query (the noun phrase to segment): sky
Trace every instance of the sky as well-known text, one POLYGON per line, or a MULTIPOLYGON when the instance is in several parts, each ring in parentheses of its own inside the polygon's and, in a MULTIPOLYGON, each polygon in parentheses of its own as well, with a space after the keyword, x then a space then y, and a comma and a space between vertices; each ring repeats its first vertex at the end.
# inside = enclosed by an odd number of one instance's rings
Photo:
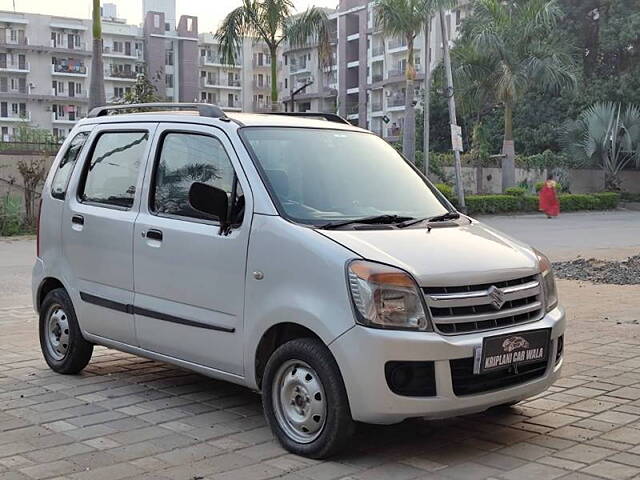
MULTIPOLYGON (((91 0, 0 0, 0 10, 13 10, 13 2, 17 11, 74 17, 91 18, 91 0)), ((177 16, 184 14, 199 16, 199 28, 200 32, 215 31, 222 20, 228 12, 241 4, 241 0, 176 0, 177 6, 177 16)), ((139 24, 142 20, 142 0, 103 0, 103 3, 115 3, 118 7, 118 16, 127 19, 128 23, 139 24)), ((312 5, 323 7, 335 8, 339 0, 293 0, 298 12, 312 5)))

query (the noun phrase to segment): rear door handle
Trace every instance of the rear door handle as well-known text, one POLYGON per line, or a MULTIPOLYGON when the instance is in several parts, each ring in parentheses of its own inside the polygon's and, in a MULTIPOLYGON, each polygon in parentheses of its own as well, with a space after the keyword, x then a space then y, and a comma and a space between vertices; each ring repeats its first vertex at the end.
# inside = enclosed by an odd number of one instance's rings
POLYGON ((73 215, 72 218, 72 223, 78 225, 84 225, 84 217, 81 215, 73 215))
POLYGON ((146 233, 146 238, 150 240, 153 240, 161 242, 163 239, 163 235, 162 231, 155 229, 149 229, 146 233))

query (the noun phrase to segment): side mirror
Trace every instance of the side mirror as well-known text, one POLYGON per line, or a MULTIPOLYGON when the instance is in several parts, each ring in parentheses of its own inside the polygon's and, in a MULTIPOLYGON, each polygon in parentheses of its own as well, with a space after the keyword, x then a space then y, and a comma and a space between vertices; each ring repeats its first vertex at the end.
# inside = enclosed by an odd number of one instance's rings
POLYGON ((220 221, 221 225, 226 225, 228 212, 228 200, 227 193, 220 189, 200 182, 195 182, 190 186, 188 199, 192 208, 201 212, 217 217, 220 221))

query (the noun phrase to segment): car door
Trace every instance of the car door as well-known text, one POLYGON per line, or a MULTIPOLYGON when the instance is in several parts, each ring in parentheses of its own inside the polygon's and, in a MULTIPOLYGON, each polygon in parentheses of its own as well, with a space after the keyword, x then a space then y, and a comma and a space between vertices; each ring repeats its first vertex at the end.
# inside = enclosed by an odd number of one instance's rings
POLYGON ((232 146, 224 133, 213 126, 191 126, 166 124, 159 127, 154 147, 153 162, 149 163, 144 195, 147 200, 143 203, 135 226, 134 243, 135 312, 137 337, 141 348, 237 375, 243 375, 243 312, 246 262, 252 206, 250 190, 232 146), (235 226, 227 232, 222 232, 218 219, 199 213, 190 206, 187 193, 194 182, 202 182, 223 190, 234 207, 235 226))
POLYGON ((135 219, 138 214, 142 182, 151 141, 156 125, 139 123, 125 126, 121 124, 101 125, 94 129, 89 140, 91 146, 86 156, 81 170, 75 179, 75 195, 67 194, 62 222, 63 255, 67 263, 71 278, 69 284, 74 286, 75 306, 83 329, 90 334, 128 344, 136 344, 133 311, 133 236, 135 219))

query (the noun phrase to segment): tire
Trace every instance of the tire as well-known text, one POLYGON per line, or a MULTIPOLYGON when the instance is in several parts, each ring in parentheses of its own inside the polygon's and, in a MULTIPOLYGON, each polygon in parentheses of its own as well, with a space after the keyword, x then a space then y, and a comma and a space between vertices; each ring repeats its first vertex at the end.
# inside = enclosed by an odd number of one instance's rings
POLYGON ((270 357, 265 368, 263 380, 263 405, 265 416, 275 436, 285 449, 295 454, 317 459, 329 457, 344 447, 353 435, 355 424, 352 419, 345 387, 336 362, 329 350, 321 341, 311 338, 298 338, 290 341, 280 346, 270 357))
POLYGON ((71 299, 64 289, 59 288, 48 293, 40 306, 39 329, 40 344, 45 361, 53 371, 63 374, 76 374, 83 370, 89 362, 93 352, 93 345, 84 339, 79 327, 71 299))

